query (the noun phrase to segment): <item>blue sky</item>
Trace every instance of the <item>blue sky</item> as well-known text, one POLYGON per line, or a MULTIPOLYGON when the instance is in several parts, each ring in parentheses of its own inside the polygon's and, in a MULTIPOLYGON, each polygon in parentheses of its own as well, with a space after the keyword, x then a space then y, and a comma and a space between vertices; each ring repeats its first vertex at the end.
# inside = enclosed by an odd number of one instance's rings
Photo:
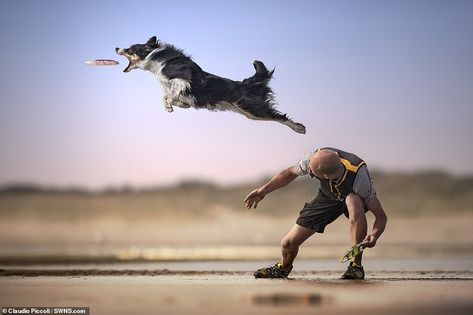
POLYGON ((250 180, 273 173, 294 163, 306 152, 321 146, 335 146, 356 153, 366 160, 370 168, 411 171, 436 168, 457 174, 473 174, 473 57, 473 1, 233 1, 149 1, 131 2, 109 1, 18 1, 0 1, 0 23, 2 72, 0 90, 0 183, 34 182, 50 185, 78 185, 92 187, 123 184, 144 185, 173 183, 190 177, 228 183, 250 180), (127 61, 114 53, 114 48, 146 41, 152 34, 183 49, 206 71, 237 80, 253 74, 251 60, 258 59, 277 69, 272 83, 279 109, 307 126, 307 135, 296 134, 285 126, 271 122, 255 122, 238 114, 176 109, 171 115, 163 109, 161 88, 152 74, 137 69, 128 74, 122 73, 127 61), (112 58, 121 62, 118 67, 87 67, 82 62, 97 58, 112 58))

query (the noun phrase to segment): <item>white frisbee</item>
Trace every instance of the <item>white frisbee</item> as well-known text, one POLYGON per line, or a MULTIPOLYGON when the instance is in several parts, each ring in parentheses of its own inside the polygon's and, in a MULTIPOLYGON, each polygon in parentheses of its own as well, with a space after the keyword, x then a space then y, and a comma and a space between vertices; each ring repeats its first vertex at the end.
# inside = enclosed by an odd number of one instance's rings
POLYGON ((120 62, 110 59, 97 59, 93 60, 89 60, 84 62, 85 65, 96 66, 103 66, 118 65, 119 63, 120 62))

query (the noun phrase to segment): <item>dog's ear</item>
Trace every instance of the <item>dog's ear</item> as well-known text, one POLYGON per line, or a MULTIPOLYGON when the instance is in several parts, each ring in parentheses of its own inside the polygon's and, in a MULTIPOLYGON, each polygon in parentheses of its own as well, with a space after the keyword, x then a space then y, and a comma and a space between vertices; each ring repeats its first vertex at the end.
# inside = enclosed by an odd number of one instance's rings
POLYGON ((149 46, 155 46, 157 44, 157 40, 156 36, 151 37, 147 42, 146 45, 149 46))

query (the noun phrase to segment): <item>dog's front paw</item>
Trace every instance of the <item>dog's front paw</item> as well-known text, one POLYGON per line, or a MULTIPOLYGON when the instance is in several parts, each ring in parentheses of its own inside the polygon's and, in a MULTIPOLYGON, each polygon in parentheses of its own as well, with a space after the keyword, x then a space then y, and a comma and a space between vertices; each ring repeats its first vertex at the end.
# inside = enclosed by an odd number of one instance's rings
POLYGON ((171 103, 171 99, 168 95, 164 95, 163 98, 163 103, 166 110, 166 111, 170 113, 173 112, 173 108, 171 103))
POLYGON ((166 107, 170 105, 170 100, 169 96, 165 95, 163 97, 163 103, 165 106, 166 107))

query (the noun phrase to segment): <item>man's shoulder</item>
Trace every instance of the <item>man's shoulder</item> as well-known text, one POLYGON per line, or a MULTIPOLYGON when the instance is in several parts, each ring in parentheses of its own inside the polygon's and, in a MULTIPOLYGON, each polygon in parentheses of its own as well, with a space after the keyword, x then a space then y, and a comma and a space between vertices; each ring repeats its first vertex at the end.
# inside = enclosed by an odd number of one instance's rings
POLYGON ((295 166, 296 173, 300 176, 303 176, 309 174, 309 165, 310 159, 313 153, 317 151, 315 149, 314 151, 305 153, 300 159, 296 165, 295 166))
POLYGON ((361 165, 356 174, 356 176, 353 185, 353 191, 357 194, 361 196, 364 200, 370 200, 374 194, 375 193, 375 189, 374 189, 372 180, 369 174, 368 168, 367 168, 366 164, 362 164, 364 165, 361 165))

